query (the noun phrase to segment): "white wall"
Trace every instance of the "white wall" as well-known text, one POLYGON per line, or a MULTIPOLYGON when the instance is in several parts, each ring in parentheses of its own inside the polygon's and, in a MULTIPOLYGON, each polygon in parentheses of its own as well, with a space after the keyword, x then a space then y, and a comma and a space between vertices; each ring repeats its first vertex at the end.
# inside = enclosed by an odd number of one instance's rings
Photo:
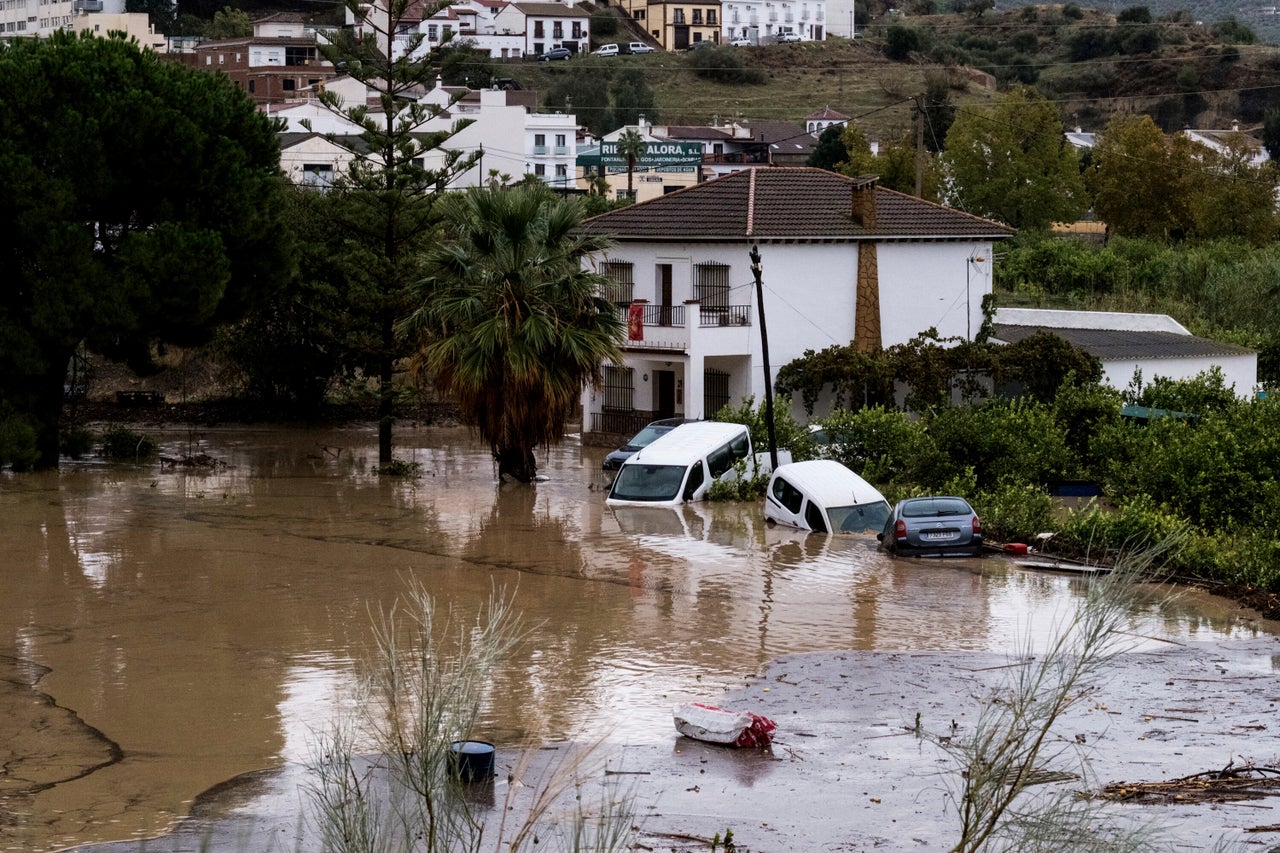
POLYGON ((991 291, 991 242, 896 242, 878 244, 878 257, 883 346, 906 342, 929 327, 935 327, 941 336, 971 339, 977 334, 982 322, 982 297, 991 291))
POLYGON ((1221 368, 1226 386, 1233 389, 1237 397, 1248 398, 1253 397, 1258 387, 1257 376, 1257 356, 1251 353, 1246 355, 1174 358, 1110 360, 1103 361, 1103 382, 1120 390, 1126 390, 1132 381, 1135 369, 1140 369, 1144 387, 1151 384, 1157 377, 1179 380, 1192 379, 1216 366, 1221 368))

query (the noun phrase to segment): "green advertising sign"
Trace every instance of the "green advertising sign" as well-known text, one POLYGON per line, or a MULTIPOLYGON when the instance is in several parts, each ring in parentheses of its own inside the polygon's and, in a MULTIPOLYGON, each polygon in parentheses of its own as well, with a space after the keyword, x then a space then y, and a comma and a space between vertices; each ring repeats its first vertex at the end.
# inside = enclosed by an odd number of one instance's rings
MULTIPOLYGON (((644 155, 636 160, 635 167, 637 171, 643 170, 666 172, 696 172, 702 161, 702 144, 695 142, 648 141, 644 155)), ((616 141, 602 141, 600 145, 600 162, 611 174, 627 170, 626 158, 618 155, 616 141)))

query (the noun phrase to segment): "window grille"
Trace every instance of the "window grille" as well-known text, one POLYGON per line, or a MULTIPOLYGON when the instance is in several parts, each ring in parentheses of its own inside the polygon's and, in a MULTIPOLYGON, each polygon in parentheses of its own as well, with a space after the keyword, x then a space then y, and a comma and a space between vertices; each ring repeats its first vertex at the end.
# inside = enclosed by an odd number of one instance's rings
POLYGON ((629 306, 634 298, 634 292, 633 263, 606 262, 601 264, 601 272, 608 281, 605 286, 605 298, 621 307, 629 306))
POLYGON ((604 397, 603 406, 604 410, 621 411, 631 411, 633 407, 634 383, 634 369, 605 365, 603 373, 603 391, 604 397))
POLYGON ((708 368, 704 373, 704 412, 706 417, 711 418, 722 408, 729 404, 729 373, 708 368))
POLYGON ((727 312, 729 305, 729 296, 730 290, 728 265, 716 263, 695 264, 695 298, 699 300, 704 313, 710 310, 727 312))

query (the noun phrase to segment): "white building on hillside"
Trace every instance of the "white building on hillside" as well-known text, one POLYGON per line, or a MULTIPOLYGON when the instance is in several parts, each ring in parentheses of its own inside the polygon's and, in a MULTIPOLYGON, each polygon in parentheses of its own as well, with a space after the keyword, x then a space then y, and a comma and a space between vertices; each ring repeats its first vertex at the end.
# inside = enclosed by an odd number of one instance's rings
MULTIPOLYGON (((445 86, 437 79, 436 86, 421 99, 444 109, 416 131, 424 134, 459 128, 445 143, 444 149, 477 155, 477 163, 450 183, 451 189, 481 185, 495 171, 516 181, 530 173, 556 188, 572 189, 576 156, 576 118, 570 114, 537 112, 535 92, 493 89, 465 90, 445 86)), ((344 146, 328 141, 324 136, 357 137, 361 130, 314 100, 272 113, 285 122, 281 156, 282 166, 294 182, 322 185, 342 174, 353 156, 344 146)), ((363 104, 369 99, 363 86, 350 78, 339 78, 325 88, 340 91, 346 103, 363 104)), ((438 152, 426 155, 425 169, 437 168, 444 156, 438 152)))
POLYGON ((803 41, 825 41, 827 34, 827 0, 722 0, 722 40, 726 42, 738 38, 747 38, 754 44, 766 43, 783 33, 797 33, 803 41))
POLYGON ((156 33, 147 14, 126 12, 124 0, 7 0, 0 3, 0 38, 31 37, 47 37, 56 31, 88 32, 105 37, 110 31, 124 31, 142 46, 158 53, 167 52, 164 34, 156 33))

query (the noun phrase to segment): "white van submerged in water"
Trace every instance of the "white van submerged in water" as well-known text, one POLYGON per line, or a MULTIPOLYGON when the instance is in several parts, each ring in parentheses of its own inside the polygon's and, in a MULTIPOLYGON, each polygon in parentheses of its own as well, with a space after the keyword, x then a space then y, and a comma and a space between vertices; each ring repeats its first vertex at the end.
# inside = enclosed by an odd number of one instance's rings
POLYGON ((683 502, 702 500, 715 480, 730 482, 738 477, 734 464, 745 459, 748 474, 754 472, 756 464, 748 428, 740 424, 702 421, 683 424, 661 436, 634 454, 622 464, 612 484, 606 503, 611 506, 674 506, 683 502))
POLYGON ((831 460, 812 460, 777 466, 766 489, 764 512, 766 521, 816 532, 880 532, 890 514, 890 506, 879 491, 841 463, 831 460))

